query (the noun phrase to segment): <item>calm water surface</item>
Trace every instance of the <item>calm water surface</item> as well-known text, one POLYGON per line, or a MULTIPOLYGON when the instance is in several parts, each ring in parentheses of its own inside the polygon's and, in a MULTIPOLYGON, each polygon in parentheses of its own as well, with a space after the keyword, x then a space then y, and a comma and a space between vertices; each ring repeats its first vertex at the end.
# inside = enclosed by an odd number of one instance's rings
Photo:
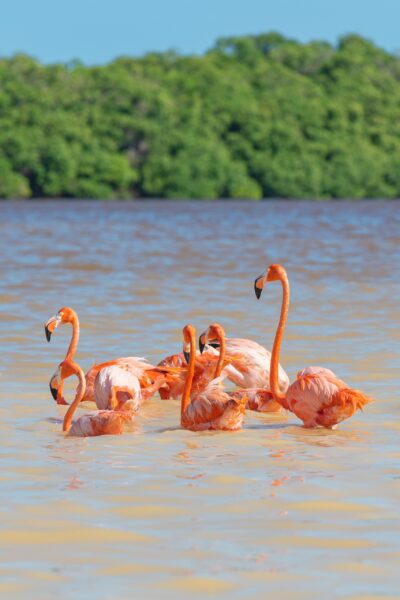
POLYGON ((262 598, 400 598, 400 476, 399 319, 400 211, 397 203, 230 203, 102 203, 60 202, 0 203, 0 347, 2 355, 0 377, 1 476, 0 595, 5 598, 126 599, 228 598, 250 600, 262 598), (50 345, 45 342, 43 323, 63 305, 72 305, 80 316, 82 331, 77 359, 85 370, 94 362, 125 355, 145 356, 155 362, 181 348, 181 328, 192 321, 201 332, 212 321, 221 321, 229 335, 253 338, 271 348, 281 300, 279 284, 271 284, 257 303, 252 283, 270 262, 281 262, 288 270, 292 288, 292 304, 281 361, 292 379, 301 367, 318 363, 333 368, 339 376, 376 398, 376 402, 334 431, 305 431, 294 417, 279 418, 248 413, 244 429, 236 433, 192 433, 179 429, 179 403, 152 399, 138 416, 134 431, 123 436, 86 439, 65 438, 60 430, 64 409, 53 402, 48 391, 48 380, 65 353, 71 332, 67 326, 56 332, 50 345))

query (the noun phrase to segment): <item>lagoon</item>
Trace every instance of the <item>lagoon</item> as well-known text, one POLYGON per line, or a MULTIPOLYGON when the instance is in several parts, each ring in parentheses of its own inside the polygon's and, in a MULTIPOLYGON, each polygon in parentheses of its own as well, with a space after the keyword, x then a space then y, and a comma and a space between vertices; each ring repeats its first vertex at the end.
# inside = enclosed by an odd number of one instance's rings
MULTIPOLYGON (((0 295, 0 369, 1 483, 0 590, 6 598, 115 599, 207 598, 255 600, 268 594, 284 599, 331 597, 347 599, 398 598, 400 546, 399 506, 400 500, 399 316, 400 212, 394 202, 200 202, 142 201, 105 203, 85 201, 0 202, 0 249, 2 260, 0 295), (73 306, 81 319, 81 339, 76 359, 85 370, 95 362, 126 355, 146 356, 152 363, 181 349, 181 327, 190 321, 202 332, 210 322, 221 321, 229 337, 250 337, 271 348, 281 300, 279 285, 271 285, 257 303, 253 290, 254 279, 273 261, 285 265, 291 282, 292 302, 281 360, 291 379, 305 365, 320 364, 332 368, 340 377, 374 397, 377 401, 334 430, 304 430, 294 416, 278 417, 248 413, 243 431, 235 433, 192 433, 179 428, 179 403, 153 398, 138 417, 133 431, 122 436, 85 439, 64 438, 60 428, 65 409, 52 402, 47 383, 64 354, 71 334, 67 327, 59 330, 47 345, 42 324, 63 305, 73 306)), ((67 396, 73 396, 72 380, 67 387, 67 396)))

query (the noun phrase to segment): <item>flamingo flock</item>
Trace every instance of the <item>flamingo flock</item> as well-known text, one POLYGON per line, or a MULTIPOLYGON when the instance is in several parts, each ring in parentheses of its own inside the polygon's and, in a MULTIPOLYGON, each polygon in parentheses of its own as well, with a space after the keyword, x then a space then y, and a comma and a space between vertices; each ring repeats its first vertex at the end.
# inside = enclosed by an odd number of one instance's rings
POLYGON ((281 344, 289 310, 290 292, 287 271, 278 263, 269 266, 264 274, 256 278, 254 288, 257 299, 261 297, 263 290, 270 282, 279 281, 283 290, 280 317, 271 352, 256 342, 248 339, 226 337, 223 327, 215 322, 198 339, 199 350, 196 347, 196 329, 190 323, 183 328, 183 347, 181 353, 168 356, 155 366, 141 357, 122 357, 95 365, 85 374, 75 359, 80 330, 78 316, 72 308, 64 307, 45 323, 46 340, 50 342, 53 333, 58 326, 68 324, 72 327, 71 340, 65 357, 50 380, 50 390, 53 398, 59 405, 66 405, 63 389, 66 378, 75 376, 78 382, 74 399, 68 408, 63 421, 63 430, 67 435, 80 436, 117 435, 129 429, 142 405, 157 392, 163 400, 181 399, 180 427, 193 431, 216 430, 234 431, 242 427, 246 410, 269 413, 289 411, 301 420, 305 428, 325 427, 331 429, 373 400, 360 391, 349 387, 328 368, 316 366, 307 367, 298 372, 296 379, 292 384, 279 362, 281 344), (97 409, 72 420, 81 401, 95 402, 97 409), (228 391, 224 387, 226 378, 239 389, 228 391))

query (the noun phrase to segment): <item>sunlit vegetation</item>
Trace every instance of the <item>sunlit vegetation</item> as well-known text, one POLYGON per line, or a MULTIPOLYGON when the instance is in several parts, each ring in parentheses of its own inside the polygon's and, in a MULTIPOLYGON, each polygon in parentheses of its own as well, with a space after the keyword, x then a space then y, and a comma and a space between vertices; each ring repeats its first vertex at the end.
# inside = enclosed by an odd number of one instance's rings
POLYGON ((302 44, 273 33, 263 35, 222 39, 204 56, 181 56, 174 53, 149 54, 141 58, 122 57, 105 66, 87 67, 78 62, 45 66, 24 54, 0 60, 0 197, 63 197, 118 198, 141 197, 178 198, 250 198, 255 200, 265 197, 316 198, 345 197, 355 198, 374 197, 388 198, 400 196, 400 59, 356 35, 346 36, 335 46, 322 42, 302 44))

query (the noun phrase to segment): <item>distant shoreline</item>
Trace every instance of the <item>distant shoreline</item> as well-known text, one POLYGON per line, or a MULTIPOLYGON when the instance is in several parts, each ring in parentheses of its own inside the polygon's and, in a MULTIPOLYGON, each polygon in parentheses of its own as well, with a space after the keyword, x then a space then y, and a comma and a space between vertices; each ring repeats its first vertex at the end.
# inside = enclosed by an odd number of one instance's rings
POLYGON ((321 41, 301 43, 275 32, 219 39, 211 50, 202 56, 187 56, 169 52, 148 54, 139 58, 121 57, 104 66, 88 67, 79 63, 44 65, 24 53, 0 60, 0 198, 90 198, 102 200, 152 198, 260 200, 266 198, 340 199, 399 198, 400 191, 400 56, 383 50, 357 34, 344 35, 336 45, 321 41))
POLYGON ((70 203, 97 203, 101 204, 128 203, 138 203, 143 204, 151 202, 164 203, 200 203, 204 204, 227 203, 247 203, 256 205, 261 203, 278 202, 303 203, 303 202, 324 204, 327 203, 355 203, 386 202, 388 203, 400 201, 400 197, 396 198, 327 198, 322 200, 311 198, 264 198, 257 200, 242 198, 226 198, 212 199, 192 198, 188 199, 160 198, 131 198, 125 199, 121 198, 111 199, 85 198, 49 198, 34 197, 30 198, 0 198, 0 203, 21 203, 26 204, 38 202, 57 203, 57 202, 70 203))

